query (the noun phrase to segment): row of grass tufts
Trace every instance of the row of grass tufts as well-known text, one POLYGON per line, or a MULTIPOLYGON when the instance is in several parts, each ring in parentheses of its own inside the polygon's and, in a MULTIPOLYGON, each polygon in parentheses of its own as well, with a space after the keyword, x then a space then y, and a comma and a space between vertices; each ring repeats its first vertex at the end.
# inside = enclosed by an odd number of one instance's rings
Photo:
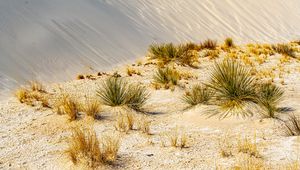
POLYGON ((140 85, 134 84, 130 84, 125 80, 123 78, 117 77, 110 77, 102 84, 97 91, 97 95, 100 97, 101 101, 104 105, 113 106, 111 107, 120 106, 127 106, 135 110, 140 111, 148 99, 150 94, 149 93, 146 89, 146 87, 140 85))

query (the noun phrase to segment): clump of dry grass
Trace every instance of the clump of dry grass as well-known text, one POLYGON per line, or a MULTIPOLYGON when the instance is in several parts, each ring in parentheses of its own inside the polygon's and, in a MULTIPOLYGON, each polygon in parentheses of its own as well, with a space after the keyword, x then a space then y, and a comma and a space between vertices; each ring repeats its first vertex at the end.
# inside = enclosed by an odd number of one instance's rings
POLYGON ((86 105, 83 105, 81 110, 86 113, 86 115, 91 117, 93 118, 97 118, 98 115, 101 111, 102 110, 100 102, 94 99, 90 100, 87 100, 85 104, 86 105))
POLYGON ((29 95, 29 91, 24 88, 21 88, 17 90, 15 94, 15 95, 20 102, 22 103, 26 103, 30 100, 31 100, 29 95))
POLYGON ((295 54, 295 50, 287 44, 276 44, 278 45, 273 45, 272 48, 278 53, 283 54, 281 55, 286 55, 294 58, 296 57, 295 54))
POLYGON ((215 50, 217 46, 217 41, 209 39, 205 40, 204 42, 200 43, 200 49, 206 49, 215 50))
POLYGON ((138 129, 142 131, 144 134, 151 135, 150 127, 151 125, 151 121, 146 118, 146 116, 141 116, 139 120, 139 125, 138 129))
POLYGON ((153 78, 154 79, 154 83, 163 84, 167 90, 170 86, 177 85, 179 80, 180 80, 180 73, 175 69, 173 69, 169 67, 165 68, 158 68, 158 69, 153 78))
POLYGON ((68 148, 65 152, 69 157, 74 164, 78 164, 80 163, 87 164, 90 168, 95 168, 103 164, 111 164, 116 160, 118 149, 119 151, 120 142, 119 138, 112 136, 105 136, 101 138, 103 139, 99 141, 94 130, 90 128, 84 130, 80 128, 73 128, 72 131, 72 135, 70 139, 68 144, 69 146, 68 148))
POLYGON ((239 159, 235 166, 234 166, 230 169, 235 170, 266 170, 270 168, 266 165, 266 164, 262 159, 258 159, 254 157, 247 156, 243 156, 243 157, 239 159))
POLYGON ((198 48, 197 45, 193 44, 194 43, 189 43, 177 45, 171 44, 173 43, 169 43, 167 44, 154 44, 150 45, 148 52, 149 52, 149 55, 148 55, 150 59, 159 61, 162 64, 158 64, 163 66, 171 62, 175 62, 179 64, 191 66, 193 67, 194 63, 198 62, 198 57, 197 52, 198 48))
POLYGON ((288 121, 284 122, 285 127, 285 131, 287 135, 292 136, 300 136, 300 118, 295 116, 296 115, 289 115, 289 117, 288 121))
POLYGON ((125 116, 121 115, 118 115, 117 120, 116 118, 115 129, 118 131, 127 133, 129 130, 128 120, 125 116))
POLYGON ((211 98, 212 98, 213 94, 212 90, 206 87, 207 86, 199 85, 194 85, 191 91, 184 94, 183 99, 183 101, 191 106, 194 106, 200 104, 207 104, 211 98))
POLYGON ((189 146, 190 139, 184 131, 179 132, 178 127, 167 133, 161 134, 161 140, 160 138, 163 147, 167 146, 166 142, 167 144, 168 142, 170 146, 180 148, 185 148, 189 147, 188 144, 189 146))
POLYGON ((238 152, 241 152, 249 155, 250 156, 256 157, 259 158, 261 157, 259 151, 258 152, 258 147, 256 141, 256 137, 253 137, 255 138, 251 140, 251 139, 244 137, 246 138, 239 139, 237 144, 238 152))
POLYGON ((233 156, 233 150, 234 146, 233 145, 230 141, 229 137, 226 134, 224 137, 220 139, 219 143, 220 149, 220 153, 222 157, 228 157, 233 156))
POLYGON ((69 118, 70 121, 76 120, 77 119, 79 114, 80 108, 82 108, 78 102, 73 98, 68 95, 63 94, 61 98, 57 101, 56 106, 58 115, 59 114, 66 114, 69 118))
POLYGON ((45 93, 46 91, 44 88, 43 84, 37 81, 31 81, 30 83, 30 87, 32 91, 37 91, 38 92, 45 93))
POLYGON ((133 76, 134 74, 139 75, 141 75, 141 72, 131 67, 127 67, 126 71, 128 76, 133 76))

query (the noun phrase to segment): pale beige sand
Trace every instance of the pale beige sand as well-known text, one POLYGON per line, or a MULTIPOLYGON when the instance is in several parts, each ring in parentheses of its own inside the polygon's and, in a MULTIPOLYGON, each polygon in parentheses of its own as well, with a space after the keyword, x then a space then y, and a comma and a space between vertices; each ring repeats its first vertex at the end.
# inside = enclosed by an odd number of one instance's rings
MULTIPOLYGON (((288 137, 284 135, 283 127, 278 121, 270 119, 262 119, 257 112, 253 117, 244 119, 233 117, 223 120, 213 117, 208 119, 204 113, 214 106, 198 106, 188 110, 184 110, 186 106, 180 99, 186 90, 196 83, 203 82, 208 79, 209 68, 214 62, 206 58, 200 58, 201 62, 199 70, 180 66, 176 66, 180 70, 187 70, 198 77, 180 81, 180 87, 176 87, 174 91, 161 89, 156 91, 151 85, 152 77, 155 71, 156 65, 130 66, 141 71, 142 76, 134 75, 128 78, 125 67, 116 68, 110 72, 118 71, 123 77, 127 77, 130 82, 140 82, 147 86, 151 93, 151 97, 145 108, 153 113, 147 116, 152 120, 151 129, 152 135, 146 135, 138 131, 131 131, 127 134, 121 133, 122 142, 118 158, 114 166, 108 168, 115 169, 214 169, 218 167, 228 168, 235 164, 241 154, 223 158, 220 154, 220 144, 227 134, 229 141, 235 143, 237 139, 245 136, 256 137, 260 153, 264 161, 274 168, 297 159, 300 155, 299 150, 299 137, 288 137), (186 132, 189 137, 189 147, 181 149, 170 147, 167 141, 166 147, 161 146, 163 138, 161 134, 168 133, 176 128, 186 132)), ((16 98, 12 97, 6 100, 1 101, 0 106, 0 167, 6 169, 73 169, 74 167, 62 152, 67 147, 65 138, 69 136, 68 128, 74 123, 69 123, 65 115, 59 115, 48 109, 27 106, 18 102, 16 98)), ((290 62, 284 64, 285 72, 282 71, 285 84, 280 84, 281 79, 275 77, 275 82, 285 90, 285 97, 280 106, 295 108, 294 114, 300 115, 300 85, 299 72, 300 64, 298 59, 290 59, 290 62)), ((72 95, 77 96, 79 100, 84 100, 84 95, 91 96, 96 96, 95 92, 98 86, 107 76, 103 76, 95 80, 77 80, 61 83, 47 85, 47 91, 56 96, 59 92, 59 88, 72 95)), ((115 130, 114 126, 115 118, 110 109, 105 107, 102 120, 95 120, 94 128, 99 136, 106 133, 111 133, 115 130)), ((257 66, 257 69, 271 68, 278 65, 281 55, 269 56, 264 64, 257 66)), ((76 121, 83 123, 88 120, 84 119, 76 121)))

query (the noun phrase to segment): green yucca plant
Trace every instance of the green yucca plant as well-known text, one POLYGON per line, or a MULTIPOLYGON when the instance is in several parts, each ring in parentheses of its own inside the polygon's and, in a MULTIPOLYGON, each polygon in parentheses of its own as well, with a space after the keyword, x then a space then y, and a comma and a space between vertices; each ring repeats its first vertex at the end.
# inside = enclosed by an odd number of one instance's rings
POLYGON ((234 43, 232 38, 226 38, 224 42, 225 47, 234 47, 234 43))
POLYGON ((264 84, 260 84, 258 89, 259 89, 257 93, 258 97, 258 102, 257 102, 264 110, 263 115, 269 118, 276 118, 276 113, 281 112, 279 107, 278 106, 279 103, 282 99, 284 92, 281 88, 273 84, 269 83, 262 83, 264 84))
POLYGON ((233 60, 225 60, 222 62, 214 64, 213 70, 210 75, 210 82, 206 85, 211 88, 216 92, 214 96, 218 103, 225 111, 220 114, 220 118, 224 118, 231 115, 237 115, 248 116, 252 115, 252 111, 248 110, 248 106, 249 106, 255 102, 256 97, 255 88, 256 90, 255 79, 251 75, 250 70, 237 63, 233 60))
POLYGON ((180 75, 178 71, 169 67, 165 68, 158 68, 158 69, 154 76, 154 81, 155 83, 168 84, 177 85, 178 82, 180 78, 180 75))
POLYGON ((191 88, 193 89, 189 92, 184 94, 183 99, 183 101, 191 106, 194 106, 203 103, 203 104, 207 104, 211 98, 213 94, 212 90, 211 89, 206 87, 202 85, 195 85, 191 88))
POLYGON ((205 40, 204 42, 200 43, 200 49, 209 49, 213 50, 216 49, 217 45, 217 41, 209 39, 205 40))
POLYGON ((130 85, 130 86, 127 92, 127 97, 126 104, 131 108, 138 111, 142 111, 140 109, 144 106, 146 102, 149 98, 150 94, 147 90, 146 87, 138 85, 134 84, 136 85, 130 85))
POLYGON ((111 77, 107 79, 97 91, 97 95, 100 97, 101 101, 104 105, 113 106, 122 106, 126 105, 136 110, 140 110, 141 108, 146 102, 149 97, 149 93, 147 91, 145 87, 138 85, 128 84, 128 82, 121 78, 117 77, 111 77))
POLYGON ((290 136, 300 136, 300 118, 295 116, 296 115, 290 115, 288 121, 284 122, 286 134, 290 136))
POLYGON ((292 57, 295 57, 295 54, 294 49, 287 44, 276 44, 278 45, 274 45, 272 46, 273 50, 274 50, 278 53, 292 57))

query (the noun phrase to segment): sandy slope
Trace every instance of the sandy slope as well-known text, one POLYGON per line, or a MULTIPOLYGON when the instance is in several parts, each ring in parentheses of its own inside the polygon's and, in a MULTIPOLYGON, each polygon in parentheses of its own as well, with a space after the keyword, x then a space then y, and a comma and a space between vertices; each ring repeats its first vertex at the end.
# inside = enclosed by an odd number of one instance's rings
POLYGON ((277 42, 299 38, 300 25, 298 21, 300 16, 300 2, 296 0, 215 0, 131 0, 127 1, 121 0, 50 0, 10 0, 0 2, 0 89, 12 88, 28 80, 37 79, 45 81, 69 80, 75 74, 81 72, 100 71, 142 56, 149 44, 155 42, 169 42, 198 41, 208 38, 221 40, 229 35, 239 42, 259 41, 264 42, 277 42))
MULTIPOLYGON (((282 125, 278 121, 270 119, 262 119, 257 112, 253 117, 244 119, 238 118, 229 118, 221 121, 215 117, 207 119, 204 113, 213 106, 199 106, 185 111, 186 106, 180 99, 183 93, 194 84, 207 80, 209 69, 213 62, 207 58, 201 58, 200 69, 193 69, 180 66, 176 67, 182 71, 189 71, 198 77, 180 81, 180 86, 175 88, 175 91, 161 89, 157 91, 151 87, 151 82, 156 66, 151 65, 131 66, 141 72, 142 76, 135 75, 130 78, 126 73, 126 67, 120 67, 113 69, 110 73, 117 71, 132 82, 140 82, 147 86, 151 93, 151 97, 145 108, 151 112, 146 118, 151 119, 151 135, 146 135, 138 131, 131 131, 127 134, 121 133, 122 142, 118 158, 114 166, 106 168, 113 169, 214 169, 219 166, 225 169, 234 165, 243 154, 236 153, 231 157, 222 157, 220 153, 222 141, 227 137, 229 141, 235 143, 243 136, 256 137, 260 154, 264 161, 274 169, 279 169, 283 165, 299 158, 299 138, 285 136, 282 125), (189 147, 184 149, 170 147, 168 139, 164 134, 169 134, 177 129, 181 132, 186 132, 189 140, 189 147)), ((69 134, 68 129, 74 124, 68 122, 66 116, 57 114, 51 110, 39 107, 31 107, 21 104, 14 97, 0 102, 0 139, 0 167, 5 169, 9 168, 40 169, 71 169, 75 168, 62 152, 67 147, 66 138, 69 134)), ((296 115, 300 115, 300 106, 299 101, 300 97, 300 81, 298 77, 300 65, 299 60, 293 59, 284 64, 283 78, 286 84, 280 84, 281 80, 278 76, 277 65, 280 59, 280 55, 268 56, 265 63, 256 67, 261 70, 275 68, 275 83, 285 89, 285 98, 281 106, 293 108, 296 115)), ((95 96, 95 92, 98 86, 107 76, 102 76, 95 80, 78 80, 67 82, 47 85, 47 91, 55 96, 59 94, 61 89, 71 95, 83 101, 85 96, 95 96)), ((104 108, 103 119, 94 121, 94 127, 99 137, 104 134, 115 132, 114 124, 116 118, 110 108, 104 108)), ((76 122, 84 123, 92 123, 84 117, 76 122)))

